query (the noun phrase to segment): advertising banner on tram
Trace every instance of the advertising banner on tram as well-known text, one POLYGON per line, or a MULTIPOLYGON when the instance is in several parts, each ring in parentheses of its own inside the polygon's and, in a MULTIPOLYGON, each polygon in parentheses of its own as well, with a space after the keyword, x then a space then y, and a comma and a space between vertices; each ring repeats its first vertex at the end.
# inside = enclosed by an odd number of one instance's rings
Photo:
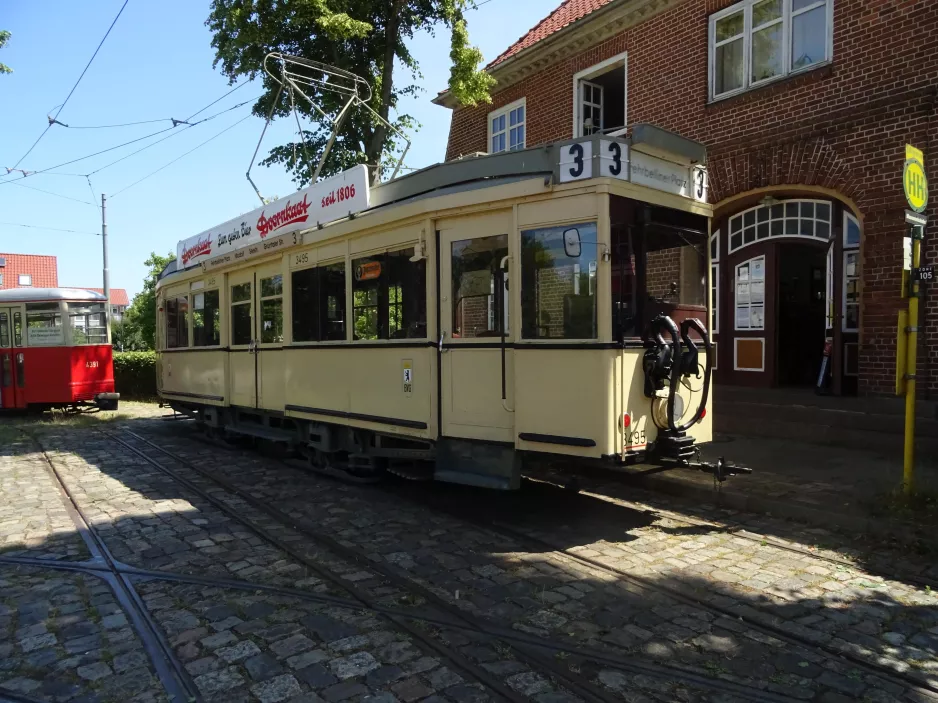
POLYGON ((359 165, 250 212, 177 243, 177 266, 182 269, 196 266, 211 258, 274 238, 340 219, 367 209, 369 204, 369 189, 367 167, 359 165))

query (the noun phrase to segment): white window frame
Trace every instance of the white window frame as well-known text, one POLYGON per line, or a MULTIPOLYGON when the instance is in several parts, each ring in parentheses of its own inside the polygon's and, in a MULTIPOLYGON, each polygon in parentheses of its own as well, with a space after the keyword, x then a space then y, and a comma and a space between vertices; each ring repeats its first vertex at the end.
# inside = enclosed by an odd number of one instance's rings
POLYGON ((18 274, 18 285, 25 287, 32 287, 32 278, 31 274, 18 274))
POLYGON ((734 275, 733 306, 734 330, 744 332, 765 330, 766 288, 767 273, 765 269, 766 255, 761 255, 739 263, 735 266, 734 275), (739 276, 739 269, 744 266, 749 266, 749 276, 746 282, 749 287, 749 300, 744 304, 749 314, 747 318, 751 324, 746 327, 739 326, 738 310, 741 306, 738 300, 739 276), (753 305, 751 289, 753 263, 761 260, 763 269, 763 294, 761 304, 753 305), (761 307, 763 312, 762 317, 762 324, 758 326, 751 325, 753 307, 761 307))
MULTIPOLYGON (((580 81, 595 78, 616 69, 621 63, 624 74, 624 125, 622 132, 624 132, 628 124, 628 71, 627 52, 623 52, 581 71, 574 74, 572 81, 573 118, 572 131, 573 138, 582 137, 581 110, 581 102, 580 81)), ((608 136, 615 136, 621 133, 617 132, 608 136)))
POLYGON ((526 105, 526 97, 522 98, 488 113, 487 126, 487 153, 504 153, 491 151, 492 147, 492 138, 497 134, 503 133, 501 130, 497 132, 493 132, 492 125, 493 119, 504 115, 506 124, 504 129, 506 147, 503 152, 511 151, 510 142, 510 130, 520 125, 510 126, 510 113, 519 107, 524 107, 524 118, 519 124, 524 127, 524 139, 521 145, 514 150, 517 150, 526 148, 527 133, 527 123, 528 111, 526 105))
POLYGON ((728 244, 727 249, 729 254, 734 254, 749 246, 768 240, 793 239, 804 239, 828 243, 832 242, 834 214, 833 203, 829 200, 804 199, 781 200, 772 205, 757 205, 742 211, 730 217, 727 224, 728 230, 728 244), (772 216, 772 208, 780 205, 784 207, 781 219, 786 222, 794 219, 799 221, 798 233, 786 233, 787 224, 783 226, 782 234, 771 234, 772 221, 780 221, 772 216), (818 222, 827 225, 828 231, 826 238, 821 238, 814 235, 806 235, 801 233, 800 224, 802 220, 808 220, 814 223, 812 229, 816 232, 818 222), (809 217, 801 216, 801 203, 814 204, 814 215, 809 217), (741 222, 739 232, 741 236, 740 244, 734 248, 733 239, 735 234, 734 225, 737 221, 741 222), (769 235, 760 239, 757 234, 759 225, 768 223, 769 229, 769 235), (818 204, 828 206, 828 214, 827 219, 817 216, 817 208, 818 204), (755 212, 753 225, 745 225, 745 215, 750 212, 755 212), (797 205, 798 214, 793 216, 787 214, 787 205, 797 205), (753 241, 745 242, 745 231, 750 228, 754 229, 753 241), (765 210, 769 212, 768 219, 760 224, 758 212, 765 210))
MULTIPOLYGON (((780 20, 782 24, 782 70, 778 75, 755 82, 751 82, 752 20, 752 7, 763 0, 744 0, 709 16, 708 26, 708 95, 712 103, 782 79, 788 76, 812 70, 830 63, 833 59, 833 0, 816 0, 806 7, 792 13, 792 0, 782 0, 782 19, 760 25, 762 29, 780 20), (716 22, 734 14, 744 11, 743 40, 743 83, 741 87, 718 94, 715 91, 716 45, 716 22), (822 6, 826 7, 826 29, 825 56, 820 60, 802 68, 791 68, 791 56, 793 18, 822 6)), ((726 40, 722 43, 728 43, 732 40, 726 40)))
MULTIPOLYGON (((842 235, 843 241, 842 280, 842 304, 841 308, 842 320, 842 332, 849 333, 855 333, 859 331, 859 319, 860 305, 859 298, 855 304, 858 310, 858 327, 847 327, 847 284, 848 280, 847 271, 847 260, 849 255, 855 254, 857 271, 855 276, 850 277, 857 281, 858 292, 859 296, 860 271, 862 264, 860 257, 860 243, 848 245, 846 244, 848 221, 852 220, 859 229, 859 220, 850 213, 845 210, 843 214, 843 228, 842 235)), ((862 240, 862 228, 861 231, 861 242, 862 240)))

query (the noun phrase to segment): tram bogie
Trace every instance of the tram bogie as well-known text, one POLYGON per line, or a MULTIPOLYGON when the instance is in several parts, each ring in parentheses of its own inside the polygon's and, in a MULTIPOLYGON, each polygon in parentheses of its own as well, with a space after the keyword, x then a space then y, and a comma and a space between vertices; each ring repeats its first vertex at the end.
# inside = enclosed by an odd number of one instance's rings
POLYGON ((64 288, 43 289, 20 288, 0 291, 0 410, 35 410, 66 407, 94 406, 104 410, 117 410, 120 395, 115 391, 112 352, 105 315, 106 297, 88 290, 64 288))
POLYGON ((701 145, 645 125, 627 138, 591 137, 541 148, 439 165, 370 189, 362 166, 185 241, 158 283, 158 388, 165 402, 197 418, 213 434, 252 436, 285 443, 319 468, 371 479, 385 472, 500 489, 518 488, 525 456, 552 455, 621 466, 642 463, 703 469, 723 477, 734 470, 696 461, 697 445, 711 440, 710 375, 715 354, 710 335, 710 207, 692 185, 705 166, 701 145), (319 196, 351 180, 364 206, 357 212, 326 212, 328 198, 319 196))

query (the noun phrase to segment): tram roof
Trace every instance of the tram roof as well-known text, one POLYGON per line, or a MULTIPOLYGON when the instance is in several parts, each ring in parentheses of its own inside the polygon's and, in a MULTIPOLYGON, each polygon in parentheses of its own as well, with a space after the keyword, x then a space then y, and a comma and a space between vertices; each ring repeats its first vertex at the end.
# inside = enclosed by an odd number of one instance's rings
MULTIPOLYGON (((452 193, 498 186, 533 178, 545 178, 545 184, 559 182, 559 150, 561 146, 573 143, 603 139, 618 141, 635 150, 688 165, 705 165, 707 160, 706 147, 702 144, 650 124, 633 124, 627 136, 597 135, 562 141, 521 150, 476 155, 433 165, 372 187, 368 207, 357 216, 385 208, 452 193)), ((175 258, 158 275, 159 280, 183 271, 175 258)), ((338 223, 342 219, 320 225, 320 229, 338 223)), ((598 148, 592 151, 598 159, 598 148)))
POLYGON ((4 303, 64 301, 93 302, 106 302, 106 297, 102 294, 83 289, 73 288, 35 288, 24 287, 0 290, 0 304, 4 303))

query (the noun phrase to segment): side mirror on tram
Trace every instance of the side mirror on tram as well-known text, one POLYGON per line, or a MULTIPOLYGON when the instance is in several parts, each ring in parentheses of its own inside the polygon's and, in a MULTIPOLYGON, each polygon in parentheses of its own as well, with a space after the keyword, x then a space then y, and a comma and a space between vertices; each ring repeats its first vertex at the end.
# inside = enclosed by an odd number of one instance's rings
POLYGON ((579 230, 576 228, 571 228, 563 231, 563 242, 565 255, 569 258, 579 258, 581 254, 581 240, 579 230))

